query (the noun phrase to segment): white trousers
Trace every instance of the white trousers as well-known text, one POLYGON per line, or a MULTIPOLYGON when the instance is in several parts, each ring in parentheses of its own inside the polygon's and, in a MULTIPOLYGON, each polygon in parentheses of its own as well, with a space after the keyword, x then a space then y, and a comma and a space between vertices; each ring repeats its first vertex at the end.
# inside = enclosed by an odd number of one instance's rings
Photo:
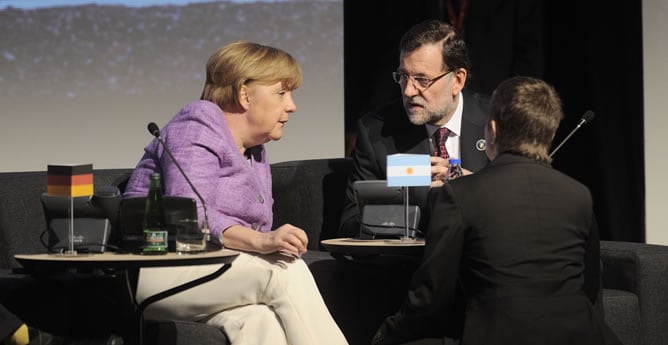
MULTIPOLYGON (((231 268, 218 278, 157 302, 148 307, 144 312, 145 319, 197 321, 223 327, 233 345, 261 345, 265 344, 308 345, 346 345, 347 341, 331 316, 321 296, 307 265, 301 260, 278 254, 265 255, 242 253, 233 262, 231 268)), ((218 269, 221 265, 202 265, 177 267, 143 268, 140 272, 136 299, 140 302, 152 295, 211 273, 218 269)))

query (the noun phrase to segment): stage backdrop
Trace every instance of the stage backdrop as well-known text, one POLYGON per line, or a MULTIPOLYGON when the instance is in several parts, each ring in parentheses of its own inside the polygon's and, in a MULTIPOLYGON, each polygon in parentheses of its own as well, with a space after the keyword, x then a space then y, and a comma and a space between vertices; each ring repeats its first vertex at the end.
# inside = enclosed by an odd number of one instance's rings
POLYGON ((282 140, 267 145, 271 162, 328 157, 342 157, 344 148, 343 83, 343 0, 225 1, 165 0, 64 0, 0 1, 0 100, 2 115, 0 130, 0 171, 45 170, 49 163, 93 163, 95 168, 133 168, 151 137, 146 128, 151 120, 162 127, 184 105, 199 98, 205 78, 205 61, 218 48, 235 40, 249 40, 278 47, 292 54, 302 65, 304 76, 303 85, 293 93, 298 110, 291 115, 282 140))

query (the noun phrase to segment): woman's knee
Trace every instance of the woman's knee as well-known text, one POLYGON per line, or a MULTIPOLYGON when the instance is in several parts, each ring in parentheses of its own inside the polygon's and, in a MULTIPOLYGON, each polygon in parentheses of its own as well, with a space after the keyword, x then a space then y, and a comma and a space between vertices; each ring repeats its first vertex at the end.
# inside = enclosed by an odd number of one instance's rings
POLYGON ((281 322, 272 308, 263 304, 254 304, 240 307, 219 313, 207 323, 222 326, 225 330, 232 343, 248 345, 257 344, 276 344, 278 345, 287 344, 285 333, 281 322))

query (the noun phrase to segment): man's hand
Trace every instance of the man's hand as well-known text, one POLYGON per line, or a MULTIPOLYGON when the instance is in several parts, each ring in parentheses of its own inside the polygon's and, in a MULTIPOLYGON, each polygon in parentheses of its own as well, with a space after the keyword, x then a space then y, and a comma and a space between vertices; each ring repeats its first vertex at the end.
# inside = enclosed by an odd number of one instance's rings
POLYGON ((449 167, 449 163, 447 159, 441 158, 442 157, 430 156, 431 168, 431 183, 430 188, 438 188, 442 186, 444 180, 447 176, 449 167))
MULTIPOLYGON (((448 176, 449 164, 448 160, 440 157, 430 156, 431 168, 431 181, 430 188, 438 188, 442 187, 448 176)), ((462 168, 463 175, 470 175, 474 173, 468 169, 462 168)))

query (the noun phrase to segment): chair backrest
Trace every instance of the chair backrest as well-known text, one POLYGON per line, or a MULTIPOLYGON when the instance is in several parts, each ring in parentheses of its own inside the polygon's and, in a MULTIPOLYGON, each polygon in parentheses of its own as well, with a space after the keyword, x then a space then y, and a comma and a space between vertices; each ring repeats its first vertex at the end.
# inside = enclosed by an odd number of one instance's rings
POLYGON ((271 164, 274 203, 273 208, 273 228, 289 223, 305 230, 309 238, 309 249, 324 249, 320 244, 321 240, 334 238, 338 237, 338 229, 343 206, 348 175, 352 167, 352 161, 347 158, 328 158, 324 159, 299 160, 271 164))

